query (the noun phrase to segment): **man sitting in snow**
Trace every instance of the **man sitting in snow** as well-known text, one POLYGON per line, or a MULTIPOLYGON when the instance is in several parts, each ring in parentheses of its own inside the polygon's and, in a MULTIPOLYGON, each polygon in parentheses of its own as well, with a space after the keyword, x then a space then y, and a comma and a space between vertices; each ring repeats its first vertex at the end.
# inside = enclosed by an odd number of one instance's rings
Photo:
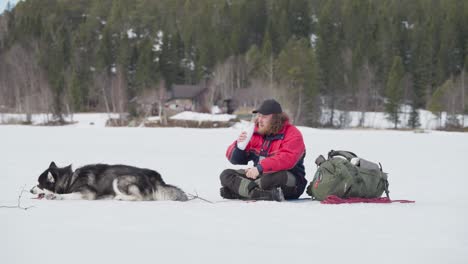
POLYGON ((247 140, 247 133, 243 132, 239 135, 238 139, 228 147, 226 155, 231 164, 247 164, 252 160, 255 166, 242 170, 225 169, 220 175, 221 185, 220 193, 223 198, 232 199, 271 200, 281 201, 288 199, 296 199, 301 196, 306 186, 305 171, 303 163, 305 155, 305 146, 302 135, 298 129, 289 123, 289 118, 282 110, 281 105, 276 101, 272 99, 263 102, 259 109, 252 111, 256 115, 254 133, 244 150, 240 149, 238 144, 247 140))

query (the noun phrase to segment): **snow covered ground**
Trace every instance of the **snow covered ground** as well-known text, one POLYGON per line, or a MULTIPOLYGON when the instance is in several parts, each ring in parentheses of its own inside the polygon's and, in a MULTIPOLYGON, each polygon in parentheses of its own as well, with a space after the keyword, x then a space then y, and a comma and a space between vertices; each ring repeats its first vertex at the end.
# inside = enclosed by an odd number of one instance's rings
POLYGON ((236 115, 222 114, 216 114, 198 113, 189 111, 185 111, 171 117, 171 119, 182 120, 206 121, 228 121, 232 119, 236 119, 237 117, 236 115))
MULTIPOLYGON (((77 113, 72 116, 65 116, 65 120, 69 122, 76 122, 70 126, 104 126, 106 121, 110 118, 118 118, 119 114, 93 113, 77 113)), ((236 118, 236 115, 222 114, 211 114, 201 113, 185 111, 170 117, 170 119, 179 120, 206 121, 218 122, 223 121, 229 121, 236 118)), ((440 119, 428 110, 418 110, 419 113, 420 129, 427 130, 435 130, 441 127, 445 127, 448 117, 447 113, 443 112, 440 119)), ((362 127, 366 128, 385 129, 390 129, 394 128, 394 124, 387 119, 385 113, 381 112, 365 112, 362 127)), ((346 112, 335 110, 334 115, 334 125, 337 127, 352 128, 356 128, 360 127, 360 121, 362 117, 362 112, 346 112)), ((0 113, 0 124, 17 123, 26 122, 26 114, 16 114, 0 113)), ((402 106, 401 110, 400 123, 397 128, 408 128, 408 122, 411 110, 410 106, 402 106)), ((37 125, 43 124, 48 122, 52 119, 51 115, 45 114, 33 114, 31 118, 32 124, 37 125)), ((326 124, 329 122, 331 111, 324 109, 321 118, 321 123, 326 124)), ((458 115, 457 118, 460 125, 464 124, 464 127, 468 127, 468 115, 458 115)), ((147 117, 147 121, 157 121, 161 119, 157 116, 147 117)), ((213 108, 213 112, 218 112, 220 109, 213 108)))
MULTIPOLYGON (((109 114, 105 113, 77 113, 77 114, 66 116, 65 119, 66 121, 72 123, 67 127, 94 127, 92 126, 100 127, 104 127, 108 119, 113 118, 117 118, 120 116, 114 113, 109 114)), ((25 122, 27 120, 25 114, 16 114, 0 113, 0 124, 4 124, 25 122)), ((31 123, 34 125, 39 125, 47 123, 52 120, 52 114, 31 114, 31 123)))
MULTIPOLYGON (((197 263, 455 263, 468 263, 468 200, 466 166, 468 151, 468 134, 440 132, 418 133, 393 131, 345 130, 324 130, 301 128, 307 147, 306 168, 307 178, 310 182, 315 170, 314 159, 332 149, 350 150, 367 159, 381 162, 385 171, 389 173, 391 198, 416 200, 416 204, 374 204, 326 205, 311 201, 277 203, 273 202, 222 202, 211 204, 198 200, 187 202, 52 201, 29 199, 33 196, 25 192, 21 205, 34 207, 28 210, 0 208, 0 263, 7 263, 197 263)), ((239 134, 242 127, 214 129, 154 128, 105 128, 100 121, 81 120, 76 125, 61 127, 44 127, 5 125, 0 127, 0 205, 16 205, 19 192, 24 185, 28 191, 36 182, 37 176, 53 161, 62 166, 72 163, 74 168, 91 163, 120 163, 155 169, 161 173, 166 182, 177 185, 186 191, 214 201, 224 201, 218 196, 219 186, 218 174, 224 169, 234 167, 224 157, 226 148, 239 134)))
MULTIPOLYGON (((445 127, 449 116, 446 112, 441 113, 441 118, 438 117, 431 112, 426 110, 418 110, 419 116, 420 129, 424 129, 435 130, 441 127, 445 127)), ((333 122, 336 127, 355 128, 360 126, 360 121, 363 113, 354 111, 344 112, 335 109, 333 122)), ((385 129, 394 128, 394 123, 389 121, 387 118, 387 114, 383 112, 365 112, 364 115, 362 127, 368 128, 385 129)), ((405 105, 401 107, 398 128, 409 128, 409 122, 411 110, 411 107, 405 105)), ((324 124, 328 123, 330 118, 331 112, 330 110, 323 110, 320 123, 324 124)), ((464 127, 468 127, 468 116, 457 115, 456 117, 460 125, 464 125, 464 127)))

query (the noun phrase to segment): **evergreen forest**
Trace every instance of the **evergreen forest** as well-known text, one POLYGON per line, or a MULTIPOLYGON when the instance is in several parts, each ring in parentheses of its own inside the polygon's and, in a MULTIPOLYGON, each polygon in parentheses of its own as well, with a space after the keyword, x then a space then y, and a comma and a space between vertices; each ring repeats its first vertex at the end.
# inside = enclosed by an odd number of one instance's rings
MULTIPOLYGON (((464 0, 243 0, 25 0, 0 14, 0 112, 33 113, 51 113, 59 119, 68 114, 78 112, 106 112, 127 113, 131 116, 147 115, 147 105, 164 105, 174 85, 201 85, 207 88, 205 99, 200 111, 208 111, 214 105, 221 105, 227 100, 235 102, 237 110, 257 106, 263 99, 277 98, 296 124, 311 126, 333 126, 334 110, 366 112, 375 111, 385 112, 396 127, 417 128, 420 122, 417 109, 427 109, 439 116, 444 112, 453 116, 468 113, 466 90, 468 79, 468 1, 464 0), (411 114, 408 124, 401 124, 400 117, 403 108, 411 114), (325 110, 332 112, 323 123, 323 115, 325 110)), ((458 125, 455 117, 452 125, 458 125)))

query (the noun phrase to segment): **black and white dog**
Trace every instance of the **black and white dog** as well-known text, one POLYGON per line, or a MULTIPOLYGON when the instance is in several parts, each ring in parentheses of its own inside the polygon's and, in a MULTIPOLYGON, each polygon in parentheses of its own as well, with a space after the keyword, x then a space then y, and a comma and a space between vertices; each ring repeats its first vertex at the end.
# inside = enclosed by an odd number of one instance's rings
POLYGON ((48 168, 38 177, 38 185, 32 188, 30 192, 49 199, 54 199, 63 200, 72 199, 76 200, 81 199, 93 200, 98 199, 111 199, 129 201, 167 200, 182 201, 188 201, 187 195, 180 188, 165 183, 160 174, 153 170, 123 165, 113 165, 101 164, 87 165, 73 171, 71 165, 61 168, 56 166, 52 161, 48 168))

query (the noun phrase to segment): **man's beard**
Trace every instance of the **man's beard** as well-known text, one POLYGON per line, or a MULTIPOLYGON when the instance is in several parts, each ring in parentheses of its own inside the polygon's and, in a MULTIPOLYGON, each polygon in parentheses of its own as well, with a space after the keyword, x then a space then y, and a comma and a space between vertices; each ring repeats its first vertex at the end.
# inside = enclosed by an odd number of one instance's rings
POLYGON ((257 134, 258 133, 262 135, 267 135, 269 134, 271 129, 271 125, 266 125, 262 127, 260 126, 258 126, 257 134))

